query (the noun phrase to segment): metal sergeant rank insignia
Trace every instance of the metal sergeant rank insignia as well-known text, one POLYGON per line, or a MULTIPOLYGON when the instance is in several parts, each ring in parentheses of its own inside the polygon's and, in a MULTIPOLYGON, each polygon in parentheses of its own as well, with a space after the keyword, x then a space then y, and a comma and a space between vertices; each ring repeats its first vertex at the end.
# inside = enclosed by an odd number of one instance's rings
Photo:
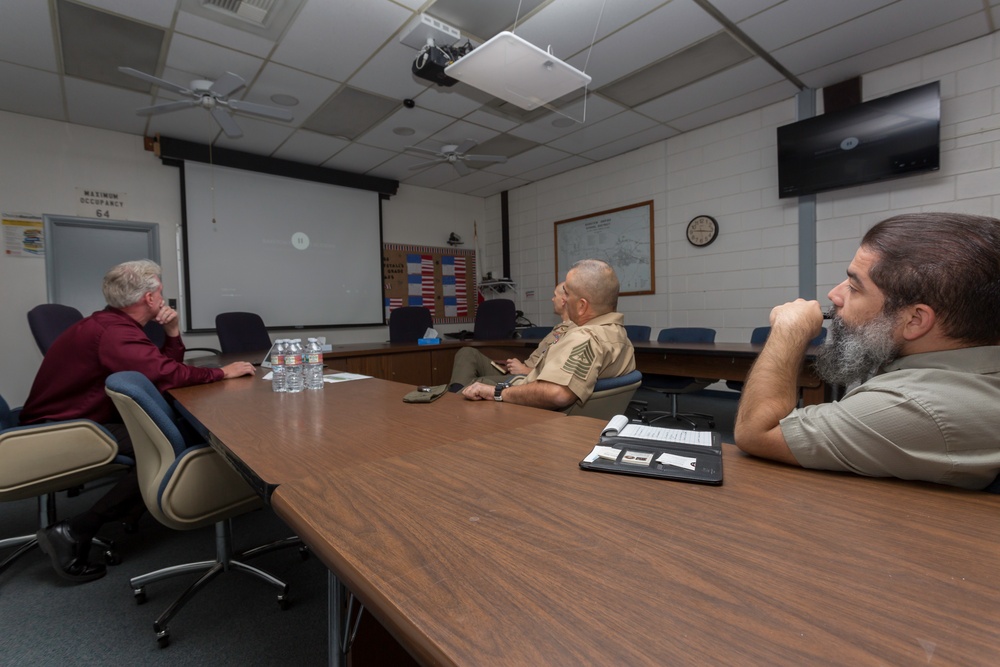
POLYGON ((563 366, 563 370, 581 379, 586 379, 590 369, 594 362, 595 356, 591 348, 591 340, 586 341, 573 348, 568 358, 563 366))

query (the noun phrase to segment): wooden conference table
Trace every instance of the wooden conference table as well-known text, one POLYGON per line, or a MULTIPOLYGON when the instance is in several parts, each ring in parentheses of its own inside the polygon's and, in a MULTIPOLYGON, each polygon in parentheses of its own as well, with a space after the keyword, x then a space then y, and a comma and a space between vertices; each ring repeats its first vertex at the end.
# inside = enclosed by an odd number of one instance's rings
POLYGON ((719 487, 584 471, 577 464, 596 441, 604 422, 582 417, 568 417, 475 437, 350 468, 332 469, 278 487, 272 507, 362 602, 421 663, 440 665, 886 665, 890 664, 989 665, 1000 659, 1000 496, 916 483, 801 470, 748 457, 725 445, 725 484, 719 487))
MULTIPOLYGON (((464 346, 475 347, 491 358, 527 357, 540 341, 533 339, 510 339, 493 341, 443 341, 440 345, 422 346, 411 343, 367 343, 336 345, 324 357, 328 366, 349 371, 410 384, 445 384, 449 382, 455 353, 464 346)), ((647 343, 634 343, 636 365, 640 372, 743 381, 764 346, 747 343, 647 343)), ((803 402, 806 406, 826 401, 826 387, 808 363, 799 373, 798 382, 803 402)), ((808 357, 812 357, 815 350, 810 350, 808 357)))
MULTIPOLYGON (((724 486, 716 487, 582 471, 577 464, 596 441, 604 422, 491 402, 468 402, 450 394, 431 404, 403 404, 401 398, 411 386, 373 379, 330 385, 322 392, 275 396, 259 376, 170 392, 212 433, 212 442, 259 482, 277 512, 330 568, 332 592, 343 582, 417 659, 428 664, 913 664, 992 664, 1000 654, 1000 497, 936 486, 800 470, 747 457, 726 445, 724 486), (278 413, 288 426, 276 432, 278 413)), ((331 638, 342 631, 341 606, 331 603, 331 638)))

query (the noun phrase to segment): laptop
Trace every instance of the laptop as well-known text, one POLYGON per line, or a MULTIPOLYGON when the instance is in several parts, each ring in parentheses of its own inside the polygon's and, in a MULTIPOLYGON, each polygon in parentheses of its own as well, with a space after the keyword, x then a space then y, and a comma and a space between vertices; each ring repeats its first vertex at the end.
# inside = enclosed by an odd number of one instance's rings
POLYGON ((265 368, 271 368, 272 365, 270 361, 272 351, 273 351, 277 341, 274 341, 261 361, 254 364, 265 368))

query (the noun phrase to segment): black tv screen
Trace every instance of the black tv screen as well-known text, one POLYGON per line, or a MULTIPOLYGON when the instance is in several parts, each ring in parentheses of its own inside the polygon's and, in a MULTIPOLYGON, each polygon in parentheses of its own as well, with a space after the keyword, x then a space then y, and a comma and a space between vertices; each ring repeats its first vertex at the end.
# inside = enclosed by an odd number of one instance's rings
POLYGON ((940 100, 939 83, 935 82, 777 128, 779 192, 779 198, 799 196, 939 169, 940 100))

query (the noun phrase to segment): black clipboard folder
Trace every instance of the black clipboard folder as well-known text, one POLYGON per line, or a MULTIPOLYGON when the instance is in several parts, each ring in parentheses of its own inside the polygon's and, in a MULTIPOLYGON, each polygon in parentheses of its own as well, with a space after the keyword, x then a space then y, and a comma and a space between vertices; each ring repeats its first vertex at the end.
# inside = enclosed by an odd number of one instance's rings
POLYGON ((717 432, 678 430, 631 423, 625 415, 618 415, 611 420, 602 432, 600 440, 590 454, 579 463, 580 467, 589 470, 654 477, 705 484, 720 485, 723 480, 723 463, 721 439, 717 432))

